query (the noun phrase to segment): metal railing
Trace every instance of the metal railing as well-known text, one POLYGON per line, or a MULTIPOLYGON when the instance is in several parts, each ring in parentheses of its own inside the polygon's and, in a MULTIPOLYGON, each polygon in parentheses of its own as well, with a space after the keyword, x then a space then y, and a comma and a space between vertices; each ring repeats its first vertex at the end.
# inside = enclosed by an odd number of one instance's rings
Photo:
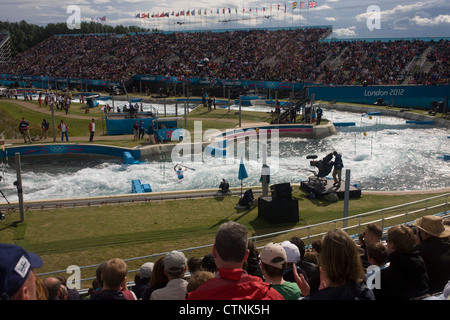
MULTIPOLYGON (((344 230, 356 240, 358 236, 363 230, 367 224, 374 223, 380 226, 385 233, 392 226, 399 224, 406 224, 413 223, 414 220, 426 215, 439 215, 445 218, 450 218, 448 204, 450 192, 445 194, 436 196, 421 200, 347 217, 323 222, 315 224, 281 231, 262 235, 253 236, 248 239, 254 242, 255 246, 259 249, 268 242, 280 242, 286 240, 294 236, 299 237, 304 241, 306 246, 309 247, 313 240, 322 238, 328 231, 339 228, 344 230)), ((141 265, 146 262, 156 261, 160 257, 166 254, 166 252, 126 259, 123 260, 128 264, 129 270, 129 274, 134 274, 138 272, 141 265)), ((95 272, 99 264, 85 266, 79 267, 80 271, 86 274, 87 272, 93 276, 81 279, 81 292, 86 292, 91 283, 95 278, 95 272)), ((212 244, 208 244, 202 246, 192 247, 178 250, 185 253, 187 258, 195 256, 202 257, 206 254, 211 253, 212 244)), ((50 272, 37 274, 40 276, 47 276, 68 275, 67 270, 60 270, 50 272)), ((134 285, 133 280, 128 285, 134 285)))

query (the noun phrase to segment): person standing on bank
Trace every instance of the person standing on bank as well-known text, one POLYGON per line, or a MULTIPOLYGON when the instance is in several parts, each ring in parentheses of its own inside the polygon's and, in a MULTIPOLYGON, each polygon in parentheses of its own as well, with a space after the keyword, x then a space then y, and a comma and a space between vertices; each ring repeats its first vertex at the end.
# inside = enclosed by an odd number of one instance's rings
POLYGON ((340 187, 341 183, 341 177, 343 165, 342 156, 336 151, 334 151, 333 154, 335 158, 334 162, 331 163, 334 165, 333 173, 332 174, 334 182, 333 186, 335 186, 338 188, 340 187))
POLYGON ((89 129, 90 135, 89 142, 93 142, 93 138, 95 133, 95 120, 93 117, 91 121, 89 124, 89 129))
POLYGON ((318 125, 320 125, 322 116, 323 115, 323 111, 321 107, 319 106, 321 105, 319 105, 316 111, 317 116, 316 123, 318 125))
POLYGON ((49 128, 49 122, 44 119, 43 120, 43 121, 41 125, 42 132, 41 135, 40 139, 47 139, 47 135, 49 128))
POLYGON ((29 131, 29 122, 24 118, 22 118, 22 120, 19 125, 19 131, 21 132, 24 139, 24 143, 28 143, 26 142, 32 143, 29 131))
POLYGON ((69 127, 68 126, 64 121, 65 120, 61 120, 61 122, 58 126, 58 128, 61 132, 61 141, 63 141, 64 136, 66 137, 66 141, 69 141, 68 136, 69 127))

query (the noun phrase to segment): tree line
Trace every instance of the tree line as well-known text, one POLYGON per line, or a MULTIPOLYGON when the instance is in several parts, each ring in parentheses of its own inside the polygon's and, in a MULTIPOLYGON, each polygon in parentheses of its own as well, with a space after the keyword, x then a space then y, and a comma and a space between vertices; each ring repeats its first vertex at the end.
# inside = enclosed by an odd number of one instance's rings
POLYGON ((27 23, 25 20, 18 22, 6 22, 0 21, 0 33, 8 32, 11 37, 11 56, 13 57, 21 53, 43 41, 55 35, 62 34, 80 34, 103 33, 107 33, 122 34, 132 32, 147 32, 150 30, 134 26, 126 26, 120 25, 114 26, 106 25, 92 21, 90 22, 81 22, 81 29, 69 29, 65 23, 52 23, 42 26, 27 23))

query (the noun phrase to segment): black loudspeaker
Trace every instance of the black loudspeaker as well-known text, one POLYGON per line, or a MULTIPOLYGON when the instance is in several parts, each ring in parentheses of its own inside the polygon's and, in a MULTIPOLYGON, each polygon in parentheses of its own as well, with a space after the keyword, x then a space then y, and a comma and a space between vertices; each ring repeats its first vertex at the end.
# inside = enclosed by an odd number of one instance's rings
POLYGON ((291 200, 292 198, 292 188, 290 184, 291 183, 280 183, 282 184, 277 184, 270 186, 272 197, 272 199, 276 201, 281 200, 291 200))
POLYGON ((264 218, 269 224, 292 222, 299 222, 299 214, 298 201, 297 199, 283 200, 275 200, 271 197, 259 197, 258 200, 258 216, 264 218))

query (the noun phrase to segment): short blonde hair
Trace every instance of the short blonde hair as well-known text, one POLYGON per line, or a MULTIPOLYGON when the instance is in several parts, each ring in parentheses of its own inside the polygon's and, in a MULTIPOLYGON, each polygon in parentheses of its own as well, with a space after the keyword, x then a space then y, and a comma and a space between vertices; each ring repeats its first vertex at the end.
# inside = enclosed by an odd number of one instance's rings
POLYGON ((128 270, 127 264, 123 260, 119 258, 114 258, 107 261, 102 272, 102 279, 104 283, 107 287, 114 288, 120 288, 120 286, 127 274, 128 270))
POLYGON ((395 246, 395 251, 407 253, 411 252, 416 244, 415 236, 413 230, 407 226, 403 225, 397 225, 390 228, 387 233, 387 243, 392 242, 395 246))

